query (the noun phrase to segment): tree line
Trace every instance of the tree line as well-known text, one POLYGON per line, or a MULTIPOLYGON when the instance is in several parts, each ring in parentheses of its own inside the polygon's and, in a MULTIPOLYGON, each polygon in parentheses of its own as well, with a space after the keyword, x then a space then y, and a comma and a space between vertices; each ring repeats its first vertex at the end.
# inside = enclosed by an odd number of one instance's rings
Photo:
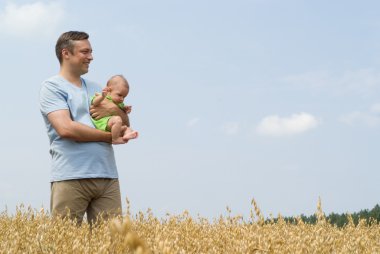
MULTIPOLYGON (((336 213, 332 213, 325 217, 328 222, 338 227, 342 227, 348 224, 351 217, 354 224, 357 225, 359 222, 359 218, 360 220, 364 219, 367 224, 378 223, 380 222, 380 207, 377 203, 372 210, 365 209, 358 212, 352 213, 346 213, 340 214, 336 213)), ((313 224, 317 222, 318 218, 316 214, 308 216, 301 214, 298 218, 300 218, 304 223, 313 224)), ((296 224, 297 222, 297 217, 289 216, 291 217, 282 217, 287 222, 296 224)), ((274 221, 277 222, 279 218, 275 218, 274 221)), ((269 220, 266 221, 269 222, 269 220)))

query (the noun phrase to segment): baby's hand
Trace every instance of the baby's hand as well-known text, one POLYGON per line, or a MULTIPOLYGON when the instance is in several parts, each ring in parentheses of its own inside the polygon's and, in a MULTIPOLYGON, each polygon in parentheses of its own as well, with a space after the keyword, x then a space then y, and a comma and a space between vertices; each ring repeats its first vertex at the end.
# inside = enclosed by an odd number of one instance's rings
POLYGON ((127 114, 129 114, 131 112, 132 108, 132 106, 125 106, 124 109, 127 114))
POLYGON ((102 97, 105 97, 110 91, 109 87, 105 87, 102 91, 102 97))

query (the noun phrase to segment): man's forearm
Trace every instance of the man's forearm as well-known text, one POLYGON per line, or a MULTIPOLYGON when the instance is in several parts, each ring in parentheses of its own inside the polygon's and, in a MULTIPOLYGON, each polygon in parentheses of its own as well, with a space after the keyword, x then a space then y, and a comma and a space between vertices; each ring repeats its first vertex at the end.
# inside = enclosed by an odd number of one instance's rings
POLYGON ((112 137, 110 132, 108 132, 102 131, 74 121, 72 121, 67 128, 67 130, 63 138, 67 138, 75 141, 82 142, 104 142, 111 143, 112 141, 112 137))
POLYGON ((102 131, 88 126, 86 125, 72 120, 70 116, 70 112, 67 110, 58 110, 48 114, 48 119, 60 137, 70 139, 75 141, 84 142, 106 142, 111 143, 112 141, 111 133, 102 131))

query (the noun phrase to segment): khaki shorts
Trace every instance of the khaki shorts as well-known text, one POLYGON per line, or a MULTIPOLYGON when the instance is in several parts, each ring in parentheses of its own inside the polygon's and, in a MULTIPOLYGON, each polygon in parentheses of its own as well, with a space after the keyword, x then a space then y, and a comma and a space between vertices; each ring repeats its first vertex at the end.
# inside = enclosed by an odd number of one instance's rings
POLYGON ((68 216, 80 224, 82 222, 84 214, 87 213, 87 219, 89 223, 95 222, 98 216, 102 216, 103 220, 111 216, 121 215, 121 200, 119 183, 118 179, 95 178, 93 179, 80 179, 60 181, 51 183, 51 198, 50 207, 52 215, 54 216, 58 215, 64 217, 68 216))

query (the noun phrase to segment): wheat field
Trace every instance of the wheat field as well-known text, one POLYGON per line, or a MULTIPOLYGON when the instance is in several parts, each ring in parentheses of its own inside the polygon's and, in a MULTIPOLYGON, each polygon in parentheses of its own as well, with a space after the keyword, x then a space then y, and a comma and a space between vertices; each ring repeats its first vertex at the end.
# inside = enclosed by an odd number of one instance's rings
POLYGON ((253 199, 250 217, 245 219, 241 216, 232 216, 228 207, 227 214, 211 221, 202 217, 192 218, 187 211, 179 215, 168 215, 163 218, 157 218, 150 210, 131 216, 129 209, 129 203, 126 216, 106 221, 100 221, 92 227, 87 223, 83 223, 79 226, 67 219, 52 218, 45 210, 37 211, 30 208, 19 207, 14 215, 9 215, 5 212, 0 214, 0 253, 142 253, 160 253, 164 254, 175 253, 380 253, 380 225, 375 222, 368 224, 363 220, 356 226, 352 220, 342 228, 331 225, 324 217, 319 200, 316 214, 319 221, 314 225, 304 223, 299 218, 296 224, 288 223, 280 217, 278 221, 265 221, 261 212, 253 199))

